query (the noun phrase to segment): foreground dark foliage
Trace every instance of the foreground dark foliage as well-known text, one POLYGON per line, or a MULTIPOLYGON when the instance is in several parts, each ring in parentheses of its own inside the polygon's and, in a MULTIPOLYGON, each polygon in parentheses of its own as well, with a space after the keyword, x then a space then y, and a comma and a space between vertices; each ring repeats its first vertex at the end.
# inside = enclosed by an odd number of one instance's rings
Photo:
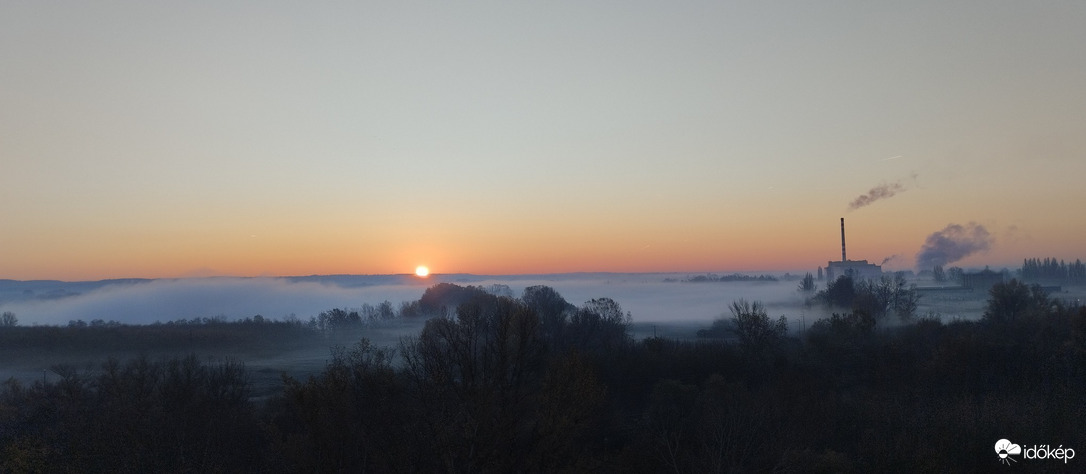
MULTIPOLYGON (((787 336, 766 319, 766 330, 732 343, 721 340, 686 342, 656 338, 632 342, 627 331, 629 319, 616 302, 602 297, 575 308, 548 287, 534 287, 521 300, 448 287, 431 293, 424 310, 443 314, 429 319, 423 331, 397 348, 376 348, 364 341, 335 351, 326 369, 303 381, 284 376, 283 393, 258 404, 248 399, 246 370, 238 364, 203 362, 196 358, 114 361, 86 372, 58 366, 52 381, 25 384, 9 381, 0 395, 0 470, 7 472, 918 472, 978 472, 1001 468, 992 447, 997 439, 1078 447, 1086 435, 1086 310, 1049 301, 1043 293, 1014 282, 994 287, 985 320, 947 324, 926 318, 892 330, 878 329, 870 313, 846 313, 818 322, 806 334, 787 336)), ((762 313, 739 305, 737 315, 762 313)), ((1055 461, 1041 469, 1064 468, 1055 461)))
POLYGON ((6 383, 0 403, 1 468, 11 472, 102 472, 243 471, 259 464, 265 442, 251 407, 244 368, 234 363, 206 364, 193 357, 156 361, 141 357, 124 363, 110 359, 94 376, 69 367, 53 367, 59 381, 24 386, 12 380, 6 383))

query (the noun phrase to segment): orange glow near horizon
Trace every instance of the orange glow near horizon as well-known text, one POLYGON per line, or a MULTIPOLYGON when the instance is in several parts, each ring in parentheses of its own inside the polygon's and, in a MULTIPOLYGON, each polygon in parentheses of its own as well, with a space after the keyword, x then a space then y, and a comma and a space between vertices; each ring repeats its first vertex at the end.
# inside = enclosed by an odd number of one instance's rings
MULTIPOLYGON (((415 259, 411 255, 426 254, 429 268, 438 267, 449 273, 500 275, 593 272, 788 272, 812 270, 840 257, 839 229, 831 224, 818 235, 794 238, 795 232, 779 230, 770 235, 749 234, 732 237, 713 233, 694 238, 665 237, 637 240, 609 235, 590 240, 554 234, 550 243, 516 238, 469 243, 452 239, 443 249, 439 241, 378 248, 353 249, 338 243, 315 242, 311 248, 296 242, 291 252, 276 252, 266 248, 232 249, 231 253, 208 247, 156 254, 152 248, 105 251, 78 248, 57 254, 4 261, 2 278, 23 279, 95 280, 113 278, 175 278, 221 276, 255 277, 324 274, 401 274, 404 261, 415 259)), ((851 259, 865 259, 877 264, 893 256, 886 269, 910 269, 925 234, 900 235, 898 228, 882 236, 876 227, 857 224, 849 228, 848 254, 851 259)), ((958 262, 958 266, 984 265, 1016 267, 1022 258, 1053 256, 1074 260, 1074 252, 1057 253, 1053 244, 1048 251, 1031 251, 1032 246, 1003 240, 992 251, 958 262)))
MULTIPOLYGON (((471 262, 460 260, 443 263, 441 268, 451 268, 444 273, 462 273, 484 275, 550 274, 565 273, 648 273, 795 272, 810 271, 840 257, 839 248, 829 251, 792 260, 780 255, 761 258, 757 255, 727 257, 723 255, 704 256, 689 255, 616 261, 601 257, 570 255, 568 259, 527 258, 516 261, 504 259, 482 259, 471 262)), ((182 278, 224 276, 247 277, 274 277, 322 274, 397 274, 397 266, 381 265, 345 265, 341 263, 312 261, 307 265, 222 265, 198 267, 172 267, 134 264, 134 262, 117 262, 112 265, 78 267, 70 265, 38 266, 32 269, 11 267, 0 277, 19 280, 64 280, 73 281, 121 278, 182 278)), ((1014 268, 1020 265, 1020 258, 1006 258, 997 260, 990 254, 970 258, 954 264, 966 267, 991 264, 993 268, 1003 267, 1014 268)), ((911 269, 914 255, 908 254, 899 256, 887 264, 887 269, 911 269)), ((850 248, 849 257, 853 259, 864 259, 877 264, 892 254, 867 254, 850 248)), ((420 276, 417 269, 414 275, 420 276)))
MULTIPOLYGON (((319 274, 403 274, 404 262, 422 262, 447 274, 509 275, 590 272, 668 272, 691 273, 812 271, 840 257, 839 216, 800 215, 786 218, 768 213, 730 220, 698 212, 678 220, 669 214, 667 225, 639 221, 631 215, 602 221, 573 213, 563 216, 539 216, 538 222, 527 219, 512 223, 493 223, 480 218, 462 225, 452 222, 438 230, 411 232, 426 225, 414 222, 384 234, 368 233, 365 226, 347 227, 336 233, 239 233, 223 238, 213 235, 174 234, 164 231, 142 234, 109 233, 95 236, 64 233, 40 239, 9 239, 8 244, 26 250, 0 260, 0 278, 23 279, 95 280, 113 278, 149 278, 293 276, 319 274)), ((849 259, 864 259, 877 264, 890 257, 887 270, 912 269, 915 256, 928 235, 956 219, 942 217, 913 222, 873 213, 861 216, 846 216, 849 259)), ((996 238, 992 250, 955 263, 961 266, 1017 267, 1025 257, 1077 258, 1079 228, 1059 229, 1060 239, 1042 239, 1042 233, 1015 236, 997 223, 985 223, 996 238)), ((327 228, 333 225, 316 218, 309 228, 327 228)))

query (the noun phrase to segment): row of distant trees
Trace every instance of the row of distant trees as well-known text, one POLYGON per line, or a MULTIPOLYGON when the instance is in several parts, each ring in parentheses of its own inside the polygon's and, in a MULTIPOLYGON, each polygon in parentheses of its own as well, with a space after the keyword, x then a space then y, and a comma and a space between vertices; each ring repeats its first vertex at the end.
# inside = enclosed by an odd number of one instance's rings
POLYGON ((683 281, 690 282, 775 282, 779 279, 774 276, 765 274, 756 276, 737 273, 726 275, 709 274, 690 277, 683 281))
POLYGON ((1086 264, 1084 264, 1078 259, 1071 263, 1053 258, 1046 258, 1042 259, 1034 258, 1024 260, 1020 273, 1021 278, 1030 281, 1056 281, 1079 282, 1086 282, 1086 264))
POLYGON ((961 267, 951 267, 945 270, 942 265, 936 265, 933 269, 932 277, 937 282, 948 282, 946 281, 961 283, 963 279, 964 271, 961 267))
MULTIPOLYGON (((1027 281, 1050 283, 1086 283, 1086 265, 1079 258, 1072 262, 1067 262, 1061 259, 1051 258, 1028 258, 1023 261, 1022 267, 1016 271, 1018 278, 1027 281)), ((945 270, 940 264, 933 268, 932 276, 934 280, 940 282, 946 281, 961 282, 964 271, 961 267, 951 267, 945 270)))

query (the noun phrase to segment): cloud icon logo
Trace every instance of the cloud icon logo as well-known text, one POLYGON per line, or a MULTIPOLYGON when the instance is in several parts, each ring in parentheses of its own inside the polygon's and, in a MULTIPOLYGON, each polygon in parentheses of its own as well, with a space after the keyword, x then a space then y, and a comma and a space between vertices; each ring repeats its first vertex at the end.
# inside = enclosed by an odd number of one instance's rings
POLYGON ((1000 439, 995 444, 994 448, 1002 463, 1009 465, 1012 462, 1016 462, 1015 459, 1008 457, 1012 455, 1020 455, 1022 451, 1020 446, 1012 443, 1006 439, 1000 439))

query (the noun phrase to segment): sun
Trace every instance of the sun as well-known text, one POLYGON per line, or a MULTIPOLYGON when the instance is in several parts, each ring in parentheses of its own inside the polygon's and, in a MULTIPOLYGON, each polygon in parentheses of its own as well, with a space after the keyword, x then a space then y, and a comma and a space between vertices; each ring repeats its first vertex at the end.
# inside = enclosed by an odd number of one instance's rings
POLYGON ((430 273, 429 269, 425 266, 424 266, 419 265, 415 270, 415 274, 419 277, 427 277, 430 273))

